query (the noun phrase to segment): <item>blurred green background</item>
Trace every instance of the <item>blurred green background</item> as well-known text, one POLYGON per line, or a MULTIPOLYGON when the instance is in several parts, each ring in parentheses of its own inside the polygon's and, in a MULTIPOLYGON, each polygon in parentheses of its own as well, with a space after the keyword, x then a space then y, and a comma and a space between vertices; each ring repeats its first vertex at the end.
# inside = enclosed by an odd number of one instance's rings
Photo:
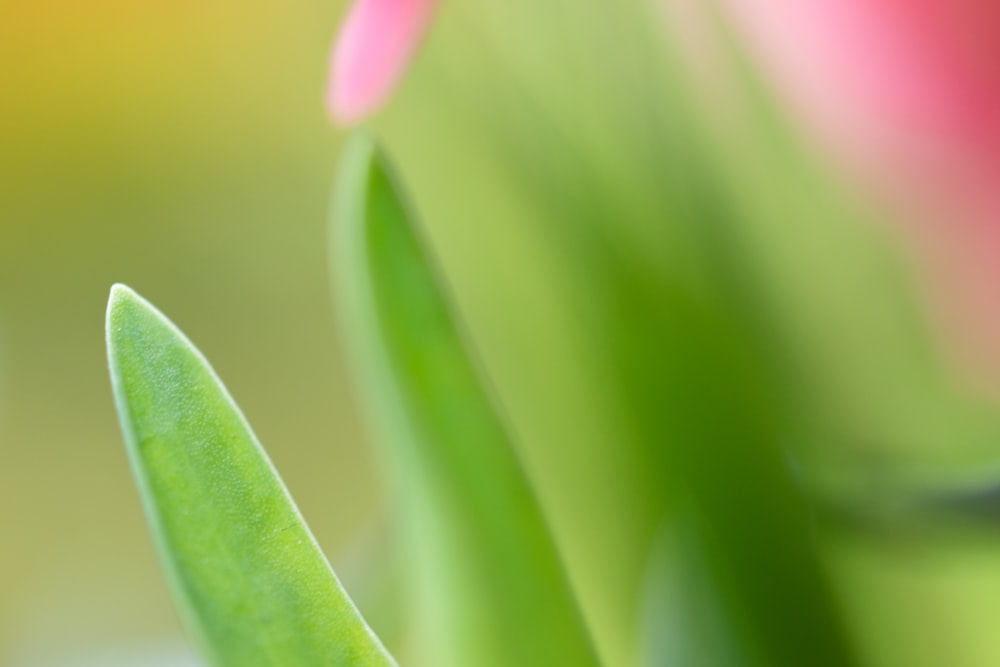
MULTIPOLYGON (((103 312, 110 284, 125 281, 167 313, 207 355, 247 415, 328 554, 378 631, 392 626, 392 617, 366 596, 366 567, 381 545, 385 493, 349 387, 330 300, 326 228, 332 179, 342 134, 328 124, 321 104, 330 38, 344 7, 340 1, 0 1, 0 571, 0 665, 165 664, 184 644, 140 513, 113 410, 104 355, 103 312)), ((672 105, 697 114, 697 101, 677 99, 665 62, 664 35, 637 3, 485 1, 449 4, 396 102, 375 122, 417 201, 475 342, 513 424, 599 645, 610 665, 628 664, 636 650, 640 585, 657 526, 648 498, 660 491, 631 449, 622 398, 608 382, 599 273, 586 270, 591 245, 609 248, 628 265, 686 269, 698 260, 675 240, 689 232, 658 223, 677 203, 684 158, 701 146, 660 114, 672 105)), ((873 665, 990 665, 1000 646, 992 627, 1000 592, 1000 552, 989 535, 973 544, 939 546, 841 540, 829 551, 845 610, 873 665)), ((796 283, 787 303, 814 302, 817 314, 794 315, 814 337, 817 369, 831 368, 832 381, 816 393, 851 437, 844 450, 879 465, 912 459, 926 467, 990 459, 993 432, 909 388, 917 374, 874 371, 905 360, 868 361, 895 347, 896 322, 873 324, 879 346, 821 329, 839 311, 814 298, 840 277, 814 264, 808 288, 796 283)), ((756 174, 751 149, 733 143, 733 164, 756 174)), ((878 308, 881 291, 851 306, 878 308)), ((756 191, 756 176, 734 188, 756 191)), ((846 458, 834 445, 823 460, 846 458)))
POLYGON ((380 494, 344 380, 328 291, 325 241, 328 195, 339 139, 325 119, 321 102, 328 44, 342 6, 327 2, 27 2, 4 0, 0 6, 0 77, 4 88, 0 124, 0 493, 0 665, 111 664, 157 664, 144 646, 177 645, 181 636, 136 500, 108 388, 102 318, 110 284, 121 280, 144 292, 180 323, 209 356, 242 404, 324 545, 335 555, 366 530, 378 510, 380 494))

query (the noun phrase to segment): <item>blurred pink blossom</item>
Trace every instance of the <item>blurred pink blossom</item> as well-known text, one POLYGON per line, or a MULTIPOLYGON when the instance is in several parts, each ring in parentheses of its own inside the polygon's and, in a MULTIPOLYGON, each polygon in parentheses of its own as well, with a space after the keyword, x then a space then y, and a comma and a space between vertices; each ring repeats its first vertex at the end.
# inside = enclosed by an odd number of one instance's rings
POLYGON ((356 0, 343 25, 333 50, 327 97, 327 106, 330 113, 339 123, 350 124, 358 122, 378 109, 392 93, 405 72, 430 24, 438 0, 356 0))
POLYGON ((1000 3, 992 0, 719 0, 724 12, 783 97, 813 137, 858 180, 894 208, 925 269, 926 283, 937 306, 939 320, 967 359, 992 362, 996 379, 1000 370, 1000 3))

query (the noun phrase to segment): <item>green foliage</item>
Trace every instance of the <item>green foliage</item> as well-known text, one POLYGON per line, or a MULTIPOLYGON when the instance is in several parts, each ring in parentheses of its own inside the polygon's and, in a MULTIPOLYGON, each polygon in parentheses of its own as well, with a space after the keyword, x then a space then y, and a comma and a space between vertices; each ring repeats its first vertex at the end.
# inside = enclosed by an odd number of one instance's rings
POLYGON ((357 667, 395 664, 364 622, 336 578, 242 414, 202 355, 162 314, 128 288, 117 284, 112 290, 107 317, 108 350, 114 394, 127 447, 149 523, 184 620, 213 664, 227 667, 352 665, 357 667))
POLYGON ((382 158, 365 136, 356 136, 344 154, 338 192, 334 236, 342 311, 372 419, 385 446, 384 453, 391 466, 416 607, 420 639, 430 656, 426 664, 491 666, 592 665, 597 661, 543 516, 493 400, 470 356, 441 280, 382 158))
POLYGON ((660 624, 659 640, 683 643, 672 647, 670 665, 691 666, 704 664, 849 666, 857 663, 822 561, 808 501, 795 482, 787 448, 788 426, 784 389, 774 374, 776 366, 748 317, 722 286, 696 291, 680 280, 641 274, 627 264, 610 261, 606 275, 609 286, 607 328, 609 354, 618 390, 626 399, 635 439, 628 442, 641 456, 656 494, 649 497, 669 529, 669 548, 653 550, 651 568, 684 584, 668 594, 675 609, 687 609, 664 617, 681 625, 660 624), (720 652, 717 627, 725 628, 725 649, 736 657, 705 659, 720 652))

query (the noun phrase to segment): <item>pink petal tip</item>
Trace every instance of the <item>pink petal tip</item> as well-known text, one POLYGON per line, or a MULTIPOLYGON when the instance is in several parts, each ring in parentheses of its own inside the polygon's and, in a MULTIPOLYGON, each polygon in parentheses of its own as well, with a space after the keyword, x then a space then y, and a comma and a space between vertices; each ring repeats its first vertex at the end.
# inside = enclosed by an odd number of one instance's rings
POLYGON ((333 50, 329 85, 327 95, 327 108, 334 120, 345 125, 355 124, 376 111, 390 96, 398 84, 412 59, 430 24, 437 2, 433 0, 357 0, 348 15, 333 50))

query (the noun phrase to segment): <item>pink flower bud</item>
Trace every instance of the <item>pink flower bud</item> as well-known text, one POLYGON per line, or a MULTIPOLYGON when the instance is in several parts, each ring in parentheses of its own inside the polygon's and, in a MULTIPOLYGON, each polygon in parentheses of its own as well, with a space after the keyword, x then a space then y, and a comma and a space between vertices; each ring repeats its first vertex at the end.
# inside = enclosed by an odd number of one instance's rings
POLYGON ((358 122, 378 109, 392 93, 405 72, 430 24, 437 2, 433 0, 357 0, 347 16, 333 51, 327 101, 328 112, 339 122, 349 125, 358 122))

